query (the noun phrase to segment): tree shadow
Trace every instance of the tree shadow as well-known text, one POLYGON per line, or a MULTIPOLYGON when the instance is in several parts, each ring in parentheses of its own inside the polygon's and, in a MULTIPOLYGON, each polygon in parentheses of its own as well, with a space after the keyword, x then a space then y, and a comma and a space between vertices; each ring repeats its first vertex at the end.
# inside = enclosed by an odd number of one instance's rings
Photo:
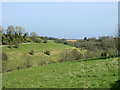
POLYGON ((110 87, 111 85, 111 90, 114 90, 119 89, 120 90, 120 80, 115 81, 117 82, 111 84, 110 87))
POLYGON ((109 56, 108 58, 104 57, 100 57, 96 58, 91 58, 80 60, 77 61, 79 62, 83 61, 87 61, 100 60, 109 59, 109 56))

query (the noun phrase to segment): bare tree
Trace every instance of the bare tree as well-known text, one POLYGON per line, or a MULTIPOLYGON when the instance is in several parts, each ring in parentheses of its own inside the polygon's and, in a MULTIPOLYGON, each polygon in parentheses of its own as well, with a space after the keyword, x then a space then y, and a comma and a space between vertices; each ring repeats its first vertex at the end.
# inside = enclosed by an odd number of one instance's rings
POLYGON ((25 30, 25 29, 20 26, 16 26, 15 28, 17 33, 18 33, 19 36, 22 36, 24 34, 25 30))

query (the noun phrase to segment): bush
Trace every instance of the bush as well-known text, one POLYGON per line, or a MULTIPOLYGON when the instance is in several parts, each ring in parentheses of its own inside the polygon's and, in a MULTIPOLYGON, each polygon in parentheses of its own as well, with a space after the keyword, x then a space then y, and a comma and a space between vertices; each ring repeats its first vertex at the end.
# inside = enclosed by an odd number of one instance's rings
POLYGON ((37 43, 41 43, 41 40, 37 38, 34 38, 33 41, 37 43))
POLYGON ((29 54, 34 55, 34 50, 32 50, 34 49, 30 50, 29 54))
POLYGON ((9 69, 5 72, 9 72, 13 71, 13 69, 9 69))
POLYGON ((14 48, 18 48, 18 43, 16 41, 15 44, 14 48))
POLYGON ((87 50, 87 52, 85 54, 85 59, 92 58, 96 58, 101 56, 102 50, 100 50, 96 48, 92 49, 94 50, 87 50))
POLYGON ((60 55, 60 59, 57 61, 61 62, 65 61, 69 61, 73 60, 73 59, 72 55, 71 50, 65 50, 61 52, 60 55))
POLYGON ((73 59, 76 60, 82 59, 83 57, 82 53, 81 53, 76 49, 74 49, 71 51, 73 59))
POLYGON ((50 64, 56 63, 56 61, 49 61, 49 65, 50 64))
POLYGON ((2 41, 3 46, 4 45, 8 45, 8 41, 7 40, 3 40, 5 41, 2 41))
POLYGON ((78 60, 83 58, 83 55, 76 49, 71 50, 73 51, 69 50, 66 50, 60 53, 60 59, 57 61, 61 62, 66 61, 78 60))
POLYGON ((65 39, 56 39, 55 42, 58 43, 64 44, 66 41, 65 39))
POLYGON ((45 39, 42 35, 40 38, 44 40, 45 39))
POLYGON ((32 67, 31 57, 27 57, 26 62, 26 66, 27 68, 32 67))
POLYGON ((12 48, 12 44, 10 42, 8 45, 8 48, 12 48))
POLYGON ((115 82, 110 84, 111 86, 111 90, 120 89, 120 80, 118 80, 115 82))
POLYGON ((38 66, 41 66, 46 64, 46 61, 42 60, 38 63, 38 66))
POLYGON ((17 70, 23 69, 25 67, 19 66, 18 65, 17 70))
POLYGON ((106 59, 108 57, 104 56, 102 56, 98 59, 106 59))
POLYGON ((92 51, 87 51, 85 54, 85 58, 88 59, 89 58, 93 58, 94 56, 94 52, 92 51))
POLYGON ((27 40, 24 40, 23 43, 27 43, 27 40))
POLYGON ((7 61, 8 59, 8 58, 7 54, 3 52, 2 55, 2 61, 7 61))
POLYGON ((27 42, 31 42, 31 40, 27 40, 27 42))
POLYGON ((63 43, 66 45, 68 45, 68 43, 66 42, 63 43))
POLYGON ((101 54, 101 58, 105 58, 106 59, 110 57, 108 53, 106 51, 101 54))
POLYGON ((48 50, 44 52, 45 53, 43 54, 50 55, 50 51, 48 50))
POLYGON ((47 43, 47 42, 46 38, 43 43, 47 43))

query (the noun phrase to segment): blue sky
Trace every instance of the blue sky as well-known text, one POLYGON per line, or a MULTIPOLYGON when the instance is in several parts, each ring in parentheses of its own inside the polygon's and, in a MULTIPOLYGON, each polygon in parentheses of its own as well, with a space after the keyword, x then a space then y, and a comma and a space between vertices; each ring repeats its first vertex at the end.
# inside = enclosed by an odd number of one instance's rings
POLYGON ((116 2, 71 2, 34 2, 36 3, 30 2, 24 2, 20 3, 10 2, 6 2, 2 3, 2 22, 3 26, 5 29, 10 25, 16 26, 20 26, 24 28, 26 32, 35 32, 39 34, 37 35, 44 36, 55 37, 59 38, 74 39, 81 39, 85 37, 96 37, 103 36, 112 35, 115 33, 117 33, 118 19, 118 3, 116 2))

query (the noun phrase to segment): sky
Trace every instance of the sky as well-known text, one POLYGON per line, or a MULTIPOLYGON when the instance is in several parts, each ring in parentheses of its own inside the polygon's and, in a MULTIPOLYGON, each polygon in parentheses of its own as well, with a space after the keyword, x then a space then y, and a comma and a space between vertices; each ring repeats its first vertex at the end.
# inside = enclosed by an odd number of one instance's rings
POLYGON ((92 37, 97 37, 102 36, 113 35, 117 33, 118 21, 118 3, 116 2, 15 2, 3 2, 2 5, 2 25, 5 29, 10 25, 16 26, 20 26, 24 28, 26 32, 30 32, 28 33, 35 32, 41 36, 45 36, 52 37, 70 39, 82 39, 85 37, 91 38, 92 37))

